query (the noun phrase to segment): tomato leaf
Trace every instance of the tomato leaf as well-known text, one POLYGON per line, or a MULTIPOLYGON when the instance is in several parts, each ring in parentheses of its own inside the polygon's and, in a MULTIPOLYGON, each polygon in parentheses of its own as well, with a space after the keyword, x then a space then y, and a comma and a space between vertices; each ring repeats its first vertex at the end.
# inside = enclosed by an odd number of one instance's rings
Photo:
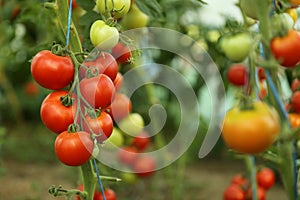
POLYGON ((86 12, 85 14, 81 16, 79 21, 79 25, 85 25, 90 26, 92 23, 93 22, 99 19, 100 19, 100 15, 94 11, 89 11, 91 12, 86 12))
POLYGON ((147 15, 154 18, 155 17, 160 17, 162 16, 161 7, 159 3, 155 0, 150 0, 146 1, 142 0, 135 0, 135 2, 139 9, 147 15))
POLYGON ((92 8, 94 8, 96 4, 94 0, 76 0, 76 2, 79 6, 85 10, 90 11, 94 9, 92 8))

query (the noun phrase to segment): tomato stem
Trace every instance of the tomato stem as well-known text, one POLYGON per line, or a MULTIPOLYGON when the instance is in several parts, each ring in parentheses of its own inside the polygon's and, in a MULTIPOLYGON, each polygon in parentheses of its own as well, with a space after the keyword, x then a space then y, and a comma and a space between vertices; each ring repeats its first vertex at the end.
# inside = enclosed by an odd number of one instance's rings
POLYGON ((90 159, 89 161, 85 163, 80 167, 83 180, 84 190, 86 193, 87 191, 87 196, 86 200, 93 200, 94 193, 96 186, 97 181, 97 177, 93 169, 92 161, 90 159))

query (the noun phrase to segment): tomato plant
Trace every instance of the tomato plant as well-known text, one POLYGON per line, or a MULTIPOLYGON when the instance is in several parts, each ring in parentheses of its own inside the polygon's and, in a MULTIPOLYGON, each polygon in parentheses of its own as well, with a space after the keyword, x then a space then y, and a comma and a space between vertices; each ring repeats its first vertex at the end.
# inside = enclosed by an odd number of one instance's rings
POLYGON ((94 147, 94 143, 91 138, 89 133, 82 131, 71 133, 67 131, 64 131, 58 135, 55 141, 55 151, 56 155, 61 162, 67 165, 72 166, 79 166, 83 164, 89 160, 91 156, 94 147))
POLYGON ((131 52, 130 48, 123 44, 124 43, 119 42, 117 45, 112 48, 112 54, 116 59, 118 62, 123 63, 129 62, 131 56, 131 52))
MULTIPOLYGON (((118 71, 116 78, 115 78, 113 83, 114 83, 116 90, 119 91, 123 84, 124 80, 123 75, 119 72, 118 71)), ((117 97, 117 94, 116 95, 117 97)))
MULTIPOLYGON (((119 122, 118 125, 121 130, 127 134, 133 136, 135 136, 143 130, 144 126, 144 121, 142 117, 139 113, 131 113, 128 115, 119 122)), ((114 109, 113 107, 112 109, 114 109)))
POLYGON ((71 58, 67 56, 59 56, 54 54, 50 51, 44 50, 36 54, 33 58, 31 64, 31 73, 33 77, 42 87, 53 90, 59 90, 67 86, 73 80, 74 72, 74 67, 71 58))
MULTIPOLYGON (((104 193, 106 200, 115 200, 117 199, 116 194, 112 189, 110 189, 106 188, 104 191, 104 193)), ((95 200, 104 200, 104 199, 101 193, 99 193, 99 194, 95 200)))
POLYGON ((86 77, 92 76, 94 73, 103 74, 107 75, 113 82, 116 77, 118 72, 118 65, 116 61, 112 55, 106 52, 102 52, 101 51, 95 60, 89 61, 89 60, 82 63, 82 65, 85 67, 80 67, 79 72, 80 78, 82 79, 86 77))
POLYGON ((110 49, 116 45, 118 43, 119 39, 119 33, 117 29, 117 28, 109 26, 102 20, 96 20, 92 25, 90 29, 90 38, 93 45, 97 48, 101 50, 106 50, 110 49))
POLYGON ((287 34, 282 37, 274 37, 271 42, 271 50, 274 56, 279 62, 282 66, 290 68, 295 66, 299 63, 300 59, 300 57, 297 53, 300 49, 300 34, 298 31, 294 30, 290 30, 287 34))
POLYGON ((263 168, 259 170, 256 175, 256 178, 258 185, 259 186, 266 190, 270 189, 275 183, 275 175, 272 169, 268 168, 263 168))
POLYGON ((62 132, 67 130, 69 125, 73 123, 74 121, 75 114, 76 110, 76 103, 73 103, 76 99, 75 95, 69 96, 68 91, 55 91, 51 93, 43 100, 40 111, 40 114, 42 121, 47 128, 52 131, 58 134, 62 132))
POLYGON ((87 132, 95 134, 98 142, 102 142, 109 138, 112 133, 113 129, 113 121, 109 114, 104 111, 100 111, 100 112, 92 114, 88 114, 86 117, 86 121, 83 124, 83 130, 87 132))
POLYGON ((145 27, 148 24, 149 18, 145 13, 143 13, 134 3, 131 7, 131 8, 127 15, 124 16, 121 22, 122 25, 127 29, 132 29, 145 27))
POLYGON ((105 108, 109 106, 113 100, 115 93, 115 87, 112 81, 109 77, 104 74, 100 74, 100 75, 90 78, 85 78, 81 80, 79 84, 81 93, 82 95, 91 106, 95 108, 105 108))
POLYGON ((227 112, 224 119, 223 125, 222 136, 224 140, 228 147, 242 153, 246 153, 253 154, 260 153, 265 150, 272 145, 277 138, 279 133, 279 117, 275 109, 262 102, 257 101, 253 103, 253 108, 246 108, 234 107, 227 112))
MULTIPOLYGON (((257 190, 257 199, 260 200, 266 200, 266 192, 262 187, 258 187, 257 190)), ((253 190, 249 189, 246 196, 246 199, 253 200, 252 191, 253 190)))
POLYGON ((121 147, 124 143, 124 137, 122 133, 118 128, 114 127, 113 130, 113 131, 111 135, 105 143, 104 143, 103 147, 107 149, 115 149, 117 147, 121 147))

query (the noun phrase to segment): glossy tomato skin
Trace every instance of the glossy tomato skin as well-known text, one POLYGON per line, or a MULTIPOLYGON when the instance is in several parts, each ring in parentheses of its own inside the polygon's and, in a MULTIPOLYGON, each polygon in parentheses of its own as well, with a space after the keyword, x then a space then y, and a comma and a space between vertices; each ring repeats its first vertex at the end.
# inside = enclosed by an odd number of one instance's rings
POLYGON ((294 30, 290 30, 285 37, 276 37, 272 39, 271 44, 271 50, 274 56, 279 62, 282 66, 289 68, 296 66, 300 61, 300 56, 298 52, 300 52, 300 34, 298 31, 294 30))
POLYGON ((71 166, 79 166, 83 164, 89 160, 93 151, 94 145, 94 143, 91 138, 89 133, 82 131, 71 133, 67 132, 69 131, 64 131, 58 135, 55 141, 55 151, 56 155, 60 161, 66 165, 71 166))
MULTIPOLYGON (((82 63, 85 66, 89 68, 96 67, 98 71, 99 74, 104 74, 108 76, 113 82, 116 77, 119 69, 119 68, 117 63, 114 57, 110 54, 106 52, 101 52, 97 58, 95 60, 91 61, 86 61, 82 63)), ((79 71, 79 75, 82 80, 84 77, 85 79, 87 70, 83 67, 80 67, 79 71)))
POLYGON ((112 117, 114 121, 119 121, 123 119, 130 114, 130 113, 132 109, 132 104, 130 99, 124 94, 120 93, 116 93, 114 99, 111 104, 107 109, 112 117))
MULTIPOLYGON (((55 91, 51 93, 42 101, 40 112, 41 119, 43 123, 47 128, 55 133, 59 134, 60 133, 67 130, 69 125, 73 123, 74 121, 75 114, 76 110, 76 103, 75 103, 74 102, 72 106, 65 106, 61 101, 61 97, 65 97, 68 93, 68 91, 55 91)), ((75 95, 72 95, 72 99, 73 97, 75 101, 76 102, 76 98, 75 95)))
POLYGON ((43 50, 36 54, 32 60, 31 65, 31 73, 36 82, 43 87, 52 90, 59 90, 67 86, 73 80, 74 74, 74 67, 71 58, 67 56, 66 57, 58 56, 47 50, 43 50))
POLYGON ((123 84, 124 80, 123 75, 119 72, 118 72, 116 77, 113 82, 117 91, 119 91, 121 88, 123 84))
POLYGON ((82 95, 92 107, 97 108, 95 109, 101 108, 105 108, 109 106, 114 98, 115 94, 115 87, 112 81, 108 76, 104 74, 100 74, 100 75, 90 78, 85 78, 81 80, 79 84, 81 93, 82 95))
POLYGON ((229 110, 224 117, 222 135, 224 141, 228 147, 240 153, 255 154, 262 152, 272 145, 275 140, 276 140, 280 130, 279 124, 280 124, 279 118, 278 114, 275 109, 262 102, 258 101, 253 103, 253 109, 242 109, 236 106, 229 110))
POLYGON ((245 65, 241 64, 234 64, 230 66, 227 72, 227 78, 230 83, 237 86, 244 86, 246 84, 247 80, 247 69, 245 65))
POLYGON ((300 126, 300 114, 296 113, 289 113, 288 115, 290 123, 292 128, 299 128, 300 126))
POLYGON ((268 168, 263 168, 259 170, 256 175, 256 178, 258 186, 259 186, 266 190, 270 189, 275 183, 276 177, 275 179, 275 175, 272 169, 268 168))
MULTIPOLYGON (((111 189, 108 189, 108 188, 104 190, 104 193, 106 200, 117 200, 117 197, 115 192, 111 189)), ((101 193, 97 196, 99 197, 95 199, 97 200, 104 200, 104 199, 101 193)))
POLYGON ((129 48, 125 45, 123 43, 119 42, 117 45, 112 48, 112 54, 118 62, 123 63, 125 63, 129 61, 131 56, 131 52, 129 48))
POLYGON ((112 133, 113 129, 113 121, 110 115, 104 111, 101 111, 99 115, 100 116, 98 116, 94 118, 88 115, 86 117, 86 124, 84 121, 83 126, 83 130, 87 132, 91 133, 90 128, 94 134, 97 135, 96 138, 98 142, 102 142, 109 138, 112 133))
POLYGON ((223 194, 223 200, 246 200, 246 197, 244 192, 241 187, 235 184, 231 184, 233 185, 228 186, 225 190, 223 194))

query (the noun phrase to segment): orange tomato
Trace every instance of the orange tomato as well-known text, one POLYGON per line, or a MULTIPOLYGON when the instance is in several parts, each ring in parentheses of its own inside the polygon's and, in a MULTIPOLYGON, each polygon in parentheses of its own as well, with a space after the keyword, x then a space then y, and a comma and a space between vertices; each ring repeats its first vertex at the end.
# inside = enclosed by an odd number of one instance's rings
POLYGON ((260 101, 258 101, 253 103, 253 109, 241 109, 240 107, 236 106, 229 110, 226 114, 224 119, 223 124, 222 136, 225 143, 228 147, 236 151, 241 153, 254 154, 260 153, 264 151, 273 144, 275 140, 276 140, 280 130, 280 123, 278 114, 275 109, 260 101))
POLYGON ((289 113, 288 115, 290 123, 292 128, 296 128, 300 127, 300 114, 296 113, 289 113))

